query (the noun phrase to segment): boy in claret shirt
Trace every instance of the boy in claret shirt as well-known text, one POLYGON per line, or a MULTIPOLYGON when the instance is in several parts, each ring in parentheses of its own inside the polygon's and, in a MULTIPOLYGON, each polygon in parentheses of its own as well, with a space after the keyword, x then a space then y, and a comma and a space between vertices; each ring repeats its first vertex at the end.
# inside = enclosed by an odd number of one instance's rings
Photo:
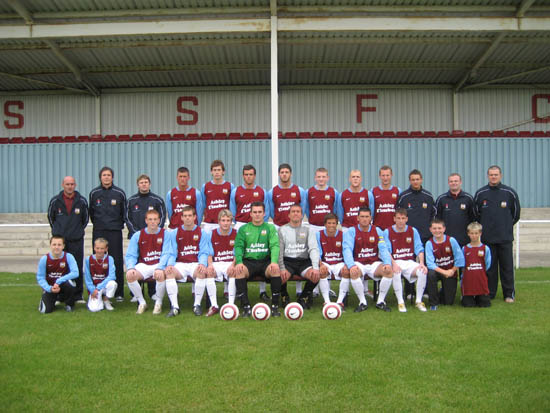
POLYGON ((463 247, 463 251, 465 259, 465 265, 461 280, 462 300, 463 307, 490 307, 491 303, 489 293, 487 271, 491 265, 491 255, 490 248, 480 241, 482 232, 482 225, 477 222, 472 222, 467 227, 467 233, 470 239, 470 243, 463 247))
POLYGON ((117 287, 114 259, 108 255, 108 241, 103 238, 97 238, 94 243, 94 250, 95 254, 89 256, 85 261, 84 269, 86 286, 89 293, 88 309, 95 312, 92 302, 95 300, 103 300, 103 308, 111 312, 114 309, 109 299, 114 297, 117 287))

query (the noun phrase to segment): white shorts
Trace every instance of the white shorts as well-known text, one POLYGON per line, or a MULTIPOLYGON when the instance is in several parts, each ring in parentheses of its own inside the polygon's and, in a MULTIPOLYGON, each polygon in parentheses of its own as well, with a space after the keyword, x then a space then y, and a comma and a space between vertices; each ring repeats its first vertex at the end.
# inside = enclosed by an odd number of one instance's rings
POLYGON ((227 271, 232 264, 234 262, 214 262, 213 264, 213 268, 214 268, 216 272, 216 276, 215 280, 216 282, 220 282, 227 281, 228 279, 227 271))
POLYGON ((143 281, 153 277, 154 273, 154 272, 157 268, 157 265, 150 265, 143 263, 140 263, 136 264, 134 269, 140 273, 143 277, 143 281))
POLYGON ((332 265, 325 262, 321 262, 328 267, 329 271, 329 276, 326 278, 330 280, 330 279, 341 280, 341 276, 340 274, 346 263, 342 262, 336 264, 332 264, 332 265))
POLYGON ((383 278, 380 276, 375 276, 374 274, 376 270, 379 266, 383 264, 381 261, 377 261, 371 264, 362 264, 358 262, 355 262, 355 265, 362 270, 361 271, 363 276, 367 276, 373 280, 378 281, 379 281, 383 278))
POLYGON ((182 278, 183 279, 176 279, 177 282, 184 283, 188 281, 188 277, 190 277, 194 279, 194 274, 199 264, 198 262, 191 263, 187 263, 177 262, 174 265, 175 269, 181 274, 182 278))
POLYGON ((410 283, 414 283, 417 279, 418 278, 416 274, 413 275, 413 272, 415 272, 415 269, 419 267, 421 265, 415 261, 411 260, 395 260, 396 264, 401 268, 402 272, 402 276, 407 279, 410 283))
POLYGON ((218 228, 219 228, 219 224, 217 223, 207 223, 203 222, 202 224, 201 222, 201 228, 210 232, 212 232, 218 228))

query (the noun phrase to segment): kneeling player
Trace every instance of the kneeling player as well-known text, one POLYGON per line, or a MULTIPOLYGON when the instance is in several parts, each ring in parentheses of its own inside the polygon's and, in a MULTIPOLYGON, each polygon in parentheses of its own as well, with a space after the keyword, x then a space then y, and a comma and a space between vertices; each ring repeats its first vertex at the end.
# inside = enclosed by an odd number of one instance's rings
POLYGON ((371 224, 371 210, 367 207, 360 207, 357 218, 358 224, 348 229, 343 236, 343 241, 344 245, 343 249, 344 261, 346 265, 350 270, 351 285, 358 297, 360 303, 354 311, 359 312, 365 311, 368 307, 364 292, 363 280, 366 275, 374 281, 380 281, 380 290, 376 307, 385 311, 390 311, 384 301, 387 293, 392 283, 391 257, 387 249, 383 235, 380 229, 371 224))
POLYGON ((324 221, 325 228, 316 234, 321 260, 320 267, 320 275, 319 288, 325 304, 330 302, 329 293, 329 277, 333 276, 335 280, 341 280, 339 284, 347 283, 347 289, 341 287, 337 303, 342 304, 349 289, 349 270, 345 264, 343 258, 343 233, 337 229, 338 223, 338 218, 334 213, 325 214, 324 221))
POLYGON ((276 228, 271 224, 264 222, 265 208, 263 202, 252 202, 250 211, 251 221, 240 228, 235 239, 235 267, 237 295, 241 297, 243 312, 242 317, 251 317, 251 308, 248 296, 247 279, 256 277, 267 278, 271 279, 272 303, 272 317, 280 316, 279 307, 279 300, 281 288, 281 280, 280 269, 278 265, 279 251, 279 241, 276 228))
POLYGON ((431 222, 430 231, 433 236, 426 244, 426 262, 428 269, 428 276, 427 287, 431 310, 436 310, 440 302, 440 296, 437 288, 438 280, 441 280, 443 301, 443 305, 452 305, 456 295, 458 268, 464 266, 464 256, 457 241, 452 237, 445 235, 445 225, 443 220, 439 219, 435 219, 431 222))
POLYGON ((178 289, 177 282, 186 283, 190 277, 195 283, 195 298, 193 308, 194 314, 198 316, 202 314, 201 302, 206 284, 206 271, 208 263, 208 237, 206 237, 200 227, 195 224, 196 213, 193 207, 187 206, 182 209, 182 217, 183 225, 171 233, 170 240, 170 250, 168 264, 165 271, 166 277, 166 291, 169 297, 171 305, 171 309, 166 317, 176 317, 180 312, 178 300, 178 289))
POLYGON ((394 290, 398 303, 398 308, 400 312, 407 312, 403 297, 401 275, 410 283, 416 282, 416 306, 420 311, 425 312, 426 308, 422 300, 423 293, 426 285, 426 278, 427 268, 423 265, 424 259, 424 248, 419 234, 415 227, 407 225, 408 218, 406 209, 399 208, 395 211, 394 218, 394 225, 385 230, 384 234, 387 244, 388 249, 392 257, 393 285, 394 290))
POLYGON ((65 242, 63 237, 57 236, 53 236, 50 240, 50 252, 41 258, 39 262, 36 277, 38 284, 43 290, 39 308, 40 313, 50 313, 55 310, 55 303, 60 293, 64 298, 66 304, 65 309, 69 312, 73 311, 75 301, 76 285, 74 281, 79 275, 78 266, 74 257, 69 253, 64 252, 65 242))
POLYGON ((162 303, 166 290, 165 277, 164 270, 168 260, 170 248, 168 240, 168 232, 163 228, 159 228, 160 218, 159 212, 155 210, 148 210, 145 216, 146 227, 133 235, 130 241, 126 256, 126 265, 127 271, 126 276, 129 288, 138 301, 138 305, 137 314, 143 314, 147 308, 147 304, 143 295, 139 281, 146 281, 153 277, 156 281, 156 299, 153 314, 157 315, 161 313, 162 309, 162 303))
POLYGON ((89 256, 85 261, 84 269, 85 281, 89 294, 89 298, 88 307, 91 309, 92 300, 102 300, 104 308, 109 311, 115 310, 109 300, 114 297, 117 287, 114 259, 108 255, 108 241, 103 238, 97 238, 94 243, 94 250, 95 254, 89 256))
POLYGON ((463 247, 463 251, 465 259, 465 267, 462 276, 461 286, 462 292, 462 305, 465 307, 490 307, 491 303, 488 285, 488 280, 486 272, 491 266, 491 253, 489 247, 481 243, 482 225, 476 222, 471 222, 467 228, 467 232, 470 239, 470 243, 463 247))
POLYGON ((211 316, 217 314, 219 310, 218 308, 215 281, 220 282, 229 281, 228 291, 229 293, 229 303, 234 304, 236 287, 235 286, 234 245, 237 232, 231 227, 233 216, 230 210, 224 209, 218 213, 218 221, 219 227, 209 234, 209 248, 208 265, 206 275, 206 286, 211 306, 206 316, 211 316))

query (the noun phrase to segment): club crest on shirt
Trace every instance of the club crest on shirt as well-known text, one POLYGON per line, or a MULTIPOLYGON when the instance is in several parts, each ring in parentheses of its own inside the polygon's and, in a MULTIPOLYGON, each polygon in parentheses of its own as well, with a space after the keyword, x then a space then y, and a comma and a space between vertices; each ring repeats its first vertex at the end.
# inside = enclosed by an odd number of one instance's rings
POLYGON ((324 196, 325 201, 326 200, 330 200, 330 194, 329 196, 328 194, 324 196))
POLYGON ((483 250, 479 250, 478 252, 478 256, 481 257, 485 256, 484 255, 484 251, 483 250))
POLYGON ((392 199, 396 199, 397 198, 397 194, 393 193, 392 194, 392 199))
POLYGON ((149 206, 148 209, 148 211, 152 210, 155 208, 153 206, 149 206))
POLYGON ((486 206, 487 204, 487 200, 483 200, 483 206, 486 206))
POLYGON ((99 205, 101 204, 101 200, 99 198, 96 200, 96 204, 99 205))
POLYGON ((193 236, 193 240, 195 241, 199 240, 199 236, 200 235, 196 234, 194 235, 193 236))
POLYGON ((410 209, 411 208, 411 204, 409 203, 408 202, 407 208, 410 209))
POLYGON ((359 202, 364 203, 365 202, 365 198, 364 197, 360 197, 359 200, 359 202))
POLYGON ((267 232, 264 228, 262 231, 261 229, 261 235, 265 236, 266 234, 267 236, 267 232))
POLYGON ((74 214, 80 214, 80 209, 79 208, 75 208, 74 212, 76 213, 74 214))
POLYGON ((449 247, 445 247, 445 251, 446 253, 450 253, 451 252, 451 248, 449 247))
POLYGON ((185 199, 187 200, 191 200, 191 195, 186 195, 185 199))
POLYGON ((59 268, 65 268, 66 265, 65 262, 60 262, 59 266, 61 267, 59 268))
POLYGON ((108 267, 108 263, 103 263, 102 266, 103 269, 107 269, 108 267))
POLYGON ((298 234, 299 238, 304 238, 306 237, 306 233, 305 232, 301 232, 298 234))
POLYGON ((335 247, 341 247, 342 243, 340 241, 336 241, 335 245, 337 246, 335 247))
POLYGON ((502 201, 501 204, 501 208, 505 208, 507 207, 507 203, 506 201, 502 201))
POLYGON ((296 198, 296 193, 295 192, 291 192, 290 195, 291 198, 296 198))
POLYGON ((375 243, 375 237, 374 236, 370 236, 369 238, 369 242, 373 243, 374 241, 375 243))
POLYGON ((223 191, 222 189, 223 194, 227 194, 228 192, 228 190, 224 188, 223 191))
POLYGON ((61 208, 58 208, 58 214, 61 214, 61 208))
POLYGON ((412 238, 410 237, 406 237, 406 243, 412 243, 412 238))
POLYGON ((259 192, 253 192, 253 197, 259 197, 259 192))
POLYGON ((139 206, 136 204, 134 207, 135 210, 139 210, 139 206))
POLYGON ((448 209, 449 208, 448 204, 445 204, 445 208, 448 209))
POLYGON ((158 244, 162 244, 163 243, 163 239, 164 238, 161 237, 157 238, 157 242, 158 244))
POLYGON ((118 205, 117 204, 117 203, 116 199, 112 199, 111 201, 111 205, 114 206, 118 205))
POLYGON ((229 243, 230 246, 234 246, 235 242, 234 240, 230 240, 229 243))
POLYGON ((422 206, 422 208, 426 209, 428 207, 427 203, 423 203, 422 206))

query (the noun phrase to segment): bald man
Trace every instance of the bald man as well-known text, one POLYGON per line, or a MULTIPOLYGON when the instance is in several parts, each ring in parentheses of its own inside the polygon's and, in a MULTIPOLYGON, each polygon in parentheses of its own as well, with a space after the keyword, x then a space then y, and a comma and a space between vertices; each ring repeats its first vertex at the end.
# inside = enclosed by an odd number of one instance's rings
POLYGON ((83 290, 83 271, 84 240, 85 230, 89 220, 87 200, 76 189, 76 182, 74 177, 70 176, 66 176, 62 181, 62 191, 51 199, 48 208, 48 218, 51 228, 52 236, 62 236, 65 240, 65 251, 73 255, 76 261, 78 267, 79 275, 76 280, 76 302, 85 303, 82 296, 83 290))

